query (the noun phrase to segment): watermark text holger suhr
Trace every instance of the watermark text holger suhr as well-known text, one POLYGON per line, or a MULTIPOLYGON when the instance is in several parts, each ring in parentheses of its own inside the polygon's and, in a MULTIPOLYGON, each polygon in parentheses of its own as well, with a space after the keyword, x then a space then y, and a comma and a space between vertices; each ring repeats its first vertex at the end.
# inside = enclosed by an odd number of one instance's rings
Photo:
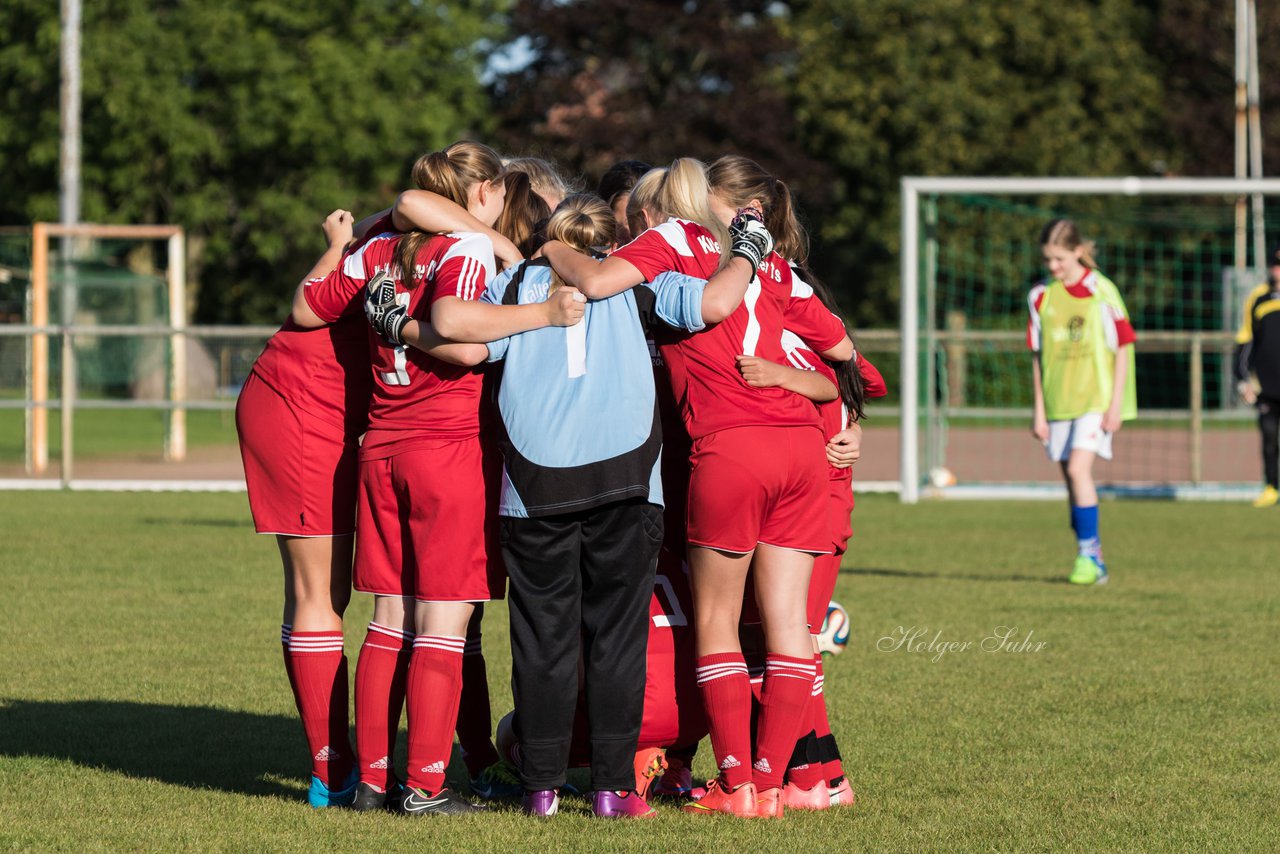
POLYGON ((998 626, 989 634, 979 641, 945 639, 941 629, 931 634, 927 627, 899 626, 889 634, 878 639, 875 646, 881 652, 903 652, 929 655, 932 662, 940 662, 946 655, 978 651, 988 653, 1031 653, 1043 651, 1047 646, 1047 641, 1033 640, 1034 630, 1029 630, 1023 635, 1016 626, 998 626))

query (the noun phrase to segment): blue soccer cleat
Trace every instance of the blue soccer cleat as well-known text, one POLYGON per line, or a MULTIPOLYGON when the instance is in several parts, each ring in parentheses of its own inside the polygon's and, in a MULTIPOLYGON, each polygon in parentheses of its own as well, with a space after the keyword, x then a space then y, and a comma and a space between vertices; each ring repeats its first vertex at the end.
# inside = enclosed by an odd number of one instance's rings
POLYGON ((312 776, 311 783, 308 793, 308 803, 315 808, 323 808, 337 806, 350 806, 354 801, 359 780, 358 769, 353 768, 346 779, 342 788, 330 790, 328 786, 316 776, 312 776))

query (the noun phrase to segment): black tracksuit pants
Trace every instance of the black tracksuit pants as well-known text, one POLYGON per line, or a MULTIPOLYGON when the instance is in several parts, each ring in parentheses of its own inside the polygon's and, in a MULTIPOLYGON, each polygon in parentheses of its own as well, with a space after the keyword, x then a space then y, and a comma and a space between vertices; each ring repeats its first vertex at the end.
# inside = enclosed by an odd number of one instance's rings
POLYGON ((1262 453, 1265 483, 1274 488, 1280 488, 1280 424, 1280 399, 1260 395, 1257 401, 1258 420, 1262 441, 1262 453))
POLYGON ((661 508, 641 499, 613 503, 577 513, 531 518, 501 518, 502 549, 510 580, 509 598, 516 733, 520 742, 522 776, 527 790, 556 789, 565 783, 578 691, 579 660, 583 668, 590 738, 592 790, 630 790, 635 788, 633 762, 643 713, 649 609, 663 528, 661 508))

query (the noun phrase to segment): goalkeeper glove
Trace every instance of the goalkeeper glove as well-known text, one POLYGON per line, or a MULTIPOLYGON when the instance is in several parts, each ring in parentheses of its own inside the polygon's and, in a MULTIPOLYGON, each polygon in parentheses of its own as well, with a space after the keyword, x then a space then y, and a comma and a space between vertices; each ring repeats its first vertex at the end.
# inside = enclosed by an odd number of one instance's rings
POLYGON ((375 332, 388 343, 397 346, 403 346, 403 331, 409 320, 407 306, 398 303, 394 280, 388 272, 380 272, 367 283, 364 307, 366 318, 375 332))
POLYGON ((729 227, 732 242, 731 251, 732 256, 743 258, 752 264, 753 274, 766 257, 774 250, 774 240, 757 212, 748 208, 739 211, 729 227))

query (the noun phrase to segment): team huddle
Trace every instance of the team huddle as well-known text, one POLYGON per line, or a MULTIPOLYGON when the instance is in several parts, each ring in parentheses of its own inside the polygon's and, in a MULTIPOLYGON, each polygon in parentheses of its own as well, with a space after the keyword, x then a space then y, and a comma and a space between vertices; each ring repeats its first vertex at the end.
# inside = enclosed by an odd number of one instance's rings
POLYGON ((828 290, 807 269, 808 245, 787 186, 746 158, 680 159, 661 169, 626 160, 607 172, 597 194, 571 194, 544 160, 504 160, 484 145, 466 140, 420 158, 396 206, 357 223, 343 210, 324 221, 329 247, 297 289, 290 316, 258 359, 237 403, 237 422, 255 528, 276 535, 285 571, 284 660, 312 756, 311 804, 419 815, 469 813, 485 808, 444 783, 456 731, 475 799, 519 798, 528 815, 555 815, 570 767, 588 767, 592 811, 600 817, 651 817, 659 795, 693 813, 778 818, 786 808, 825 809, 854 803, 827 718, 817 641, 848 539, 863 401, 885 393, 883 379, 855 349, 828 290), (481 628, 484 601, 509 599, 514 711, 493 732, 481 628), (349 677, 341 624, 352 588, 374 595, 373 611, 354 678, 355 745, 348 736, 349 677), (695 786, 690 770, 699 742, 708 734, 718 773, 706 786, 695 786), (402 709, 409 729, 404 778, 393 772, 402 709))

